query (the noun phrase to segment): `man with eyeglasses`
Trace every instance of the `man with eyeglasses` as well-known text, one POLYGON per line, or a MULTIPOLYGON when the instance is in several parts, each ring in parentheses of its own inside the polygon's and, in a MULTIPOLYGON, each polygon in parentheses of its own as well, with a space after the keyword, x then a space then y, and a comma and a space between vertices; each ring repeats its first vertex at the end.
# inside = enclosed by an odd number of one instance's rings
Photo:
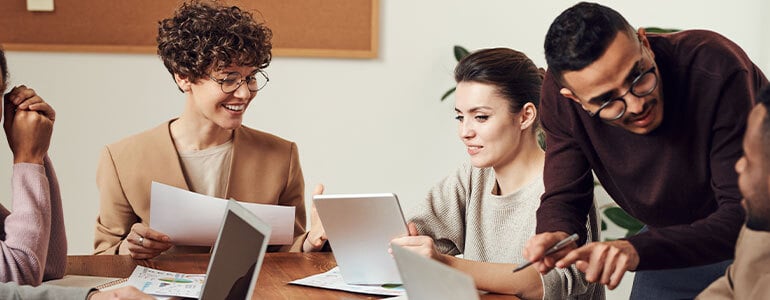
POLYGON ((644 29, 634 30, 620 14, 605 6, 582 2, 568 9, 555 19, 546 35, 545 52, 549 70, 543 84, 540 116, 546 135, 545 191, 537 216, 537 234, 525 246, 525 255, 541 273, 575 263, 589 281, 602 283, 614 290, 626 271, 636 271, 631 299, 671 299, 692 298, 722 273, 730 261, 743 216, 734 165, 741 155, 741 144, 747 116, 756 92, 768 80, 737 45, 716 33, 700 30, 658 35, 646 33, 644 29), (626 211, 647 225, 646 231, 625 239, 581 245, 585 237, 586 216, 593 201, 593 172, 613 199, 626 211), (544 258, 544 251, 572 233, 579 233, 581 241, 544 258))

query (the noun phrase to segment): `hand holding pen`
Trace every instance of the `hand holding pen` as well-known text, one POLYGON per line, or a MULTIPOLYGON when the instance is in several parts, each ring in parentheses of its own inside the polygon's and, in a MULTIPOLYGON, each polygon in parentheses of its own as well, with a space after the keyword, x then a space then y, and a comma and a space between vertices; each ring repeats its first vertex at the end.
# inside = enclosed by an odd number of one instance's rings
MULTIPOLYGON (((575 233, 561 240, 549 248, 543 255, 544 258, 563 249, 567 246, 577 241, 579 237, 577 233, 575 233)), ((538 261, 529 261, 520 265, 512 271, 516 272, 525 268, 538 261)))

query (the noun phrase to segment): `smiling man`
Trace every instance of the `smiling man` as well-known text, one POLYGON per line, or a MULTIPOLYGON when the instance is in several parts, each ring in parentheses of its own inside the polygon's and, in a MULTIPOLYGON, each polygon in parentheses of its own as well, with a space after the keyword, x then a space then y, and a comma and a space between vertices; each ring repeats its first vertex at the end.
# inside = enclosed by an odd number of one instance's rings
POLYGON ((549 71, 543 84, 541 105, 542 123, 547 135, 547 149, 544 175, 545 191, 538 213, 537 235, 525 246, 525 256, 542 272, 576 263, 590 281, 601 282, 613 290, 627 271, 646 271, 636 273, 631 299, 652 298, 670 299, 692 298, 722 273, 730 261, 743 217, 734 165, 741 155, 741 140, 756 91, 768 80, 737 45, 714 32, 695 30, 663 35, 647 34, 644 29, 634 30, 620 14, 610 8, 591 3, 578 3, 557 17, 546 34, 545 51, 549 71), (543 259, 543 254, 551 245, 575 232, 584 238, 586 215, 593 200, 593 172, 611 196, 622 208, 647 225, 646 231, 632 237, 615 241, 590 243, 578 248, 574 245, 543 259))

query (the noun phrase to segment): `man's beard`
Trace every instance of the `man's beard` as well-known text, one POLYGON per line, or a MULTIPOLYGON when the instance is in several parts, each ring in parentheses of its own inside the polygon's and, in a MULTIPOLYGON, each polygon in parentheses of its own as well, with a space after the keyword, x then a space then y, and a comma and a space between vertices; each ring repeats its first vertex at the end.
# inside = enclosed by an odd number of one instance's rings
MULTIPOLYGON (((770 215, 762 216, 759 211, 754 211, 753 215, 752 212, 753 210, 747 200, 746 207, 746 227, 752 230, 759 231, 766 231, 770 232, 770 215)), ((770 200, 769 198, 765 200, 770 200)))

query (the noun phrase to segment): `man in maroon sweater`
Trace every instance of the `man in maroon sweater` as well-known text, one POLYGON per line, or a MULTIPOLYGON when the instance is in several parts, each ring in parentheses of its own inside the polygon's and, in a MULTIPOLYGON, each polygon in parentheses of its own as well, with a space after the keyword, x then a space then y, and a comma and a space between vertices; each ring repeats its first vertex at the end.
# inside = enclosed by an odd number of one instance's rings
POLYGON ((525 255, 543 274, 554 267, 565 267, 573 263, 585 273, 588 280, 605 284, 614 289, 626 271, 651 271, 636 273, 632 298, 691 298, 722 274, 730 261, 744 215, 734 165, 741 155, 741 141, 755 94, 768 80, 738 46, 716 33, 696 30, 664 35, 647 34, 644 29, 634 30, 620 14, 610 8, 590 3, 580 3, 563 12, 551 25, 546 36, 545 52, 549 70, 543 83, 540 117, 546 134, 545 192, 537 216, 537 234, 525 247, 525 255), (593 171, 612 198, 625 210, 646 224, 648 230, 627 239, 570 246, 544 258, 546 249, 570 234, 578 233, 584 242, 586 217, 593 200, 593 171))

